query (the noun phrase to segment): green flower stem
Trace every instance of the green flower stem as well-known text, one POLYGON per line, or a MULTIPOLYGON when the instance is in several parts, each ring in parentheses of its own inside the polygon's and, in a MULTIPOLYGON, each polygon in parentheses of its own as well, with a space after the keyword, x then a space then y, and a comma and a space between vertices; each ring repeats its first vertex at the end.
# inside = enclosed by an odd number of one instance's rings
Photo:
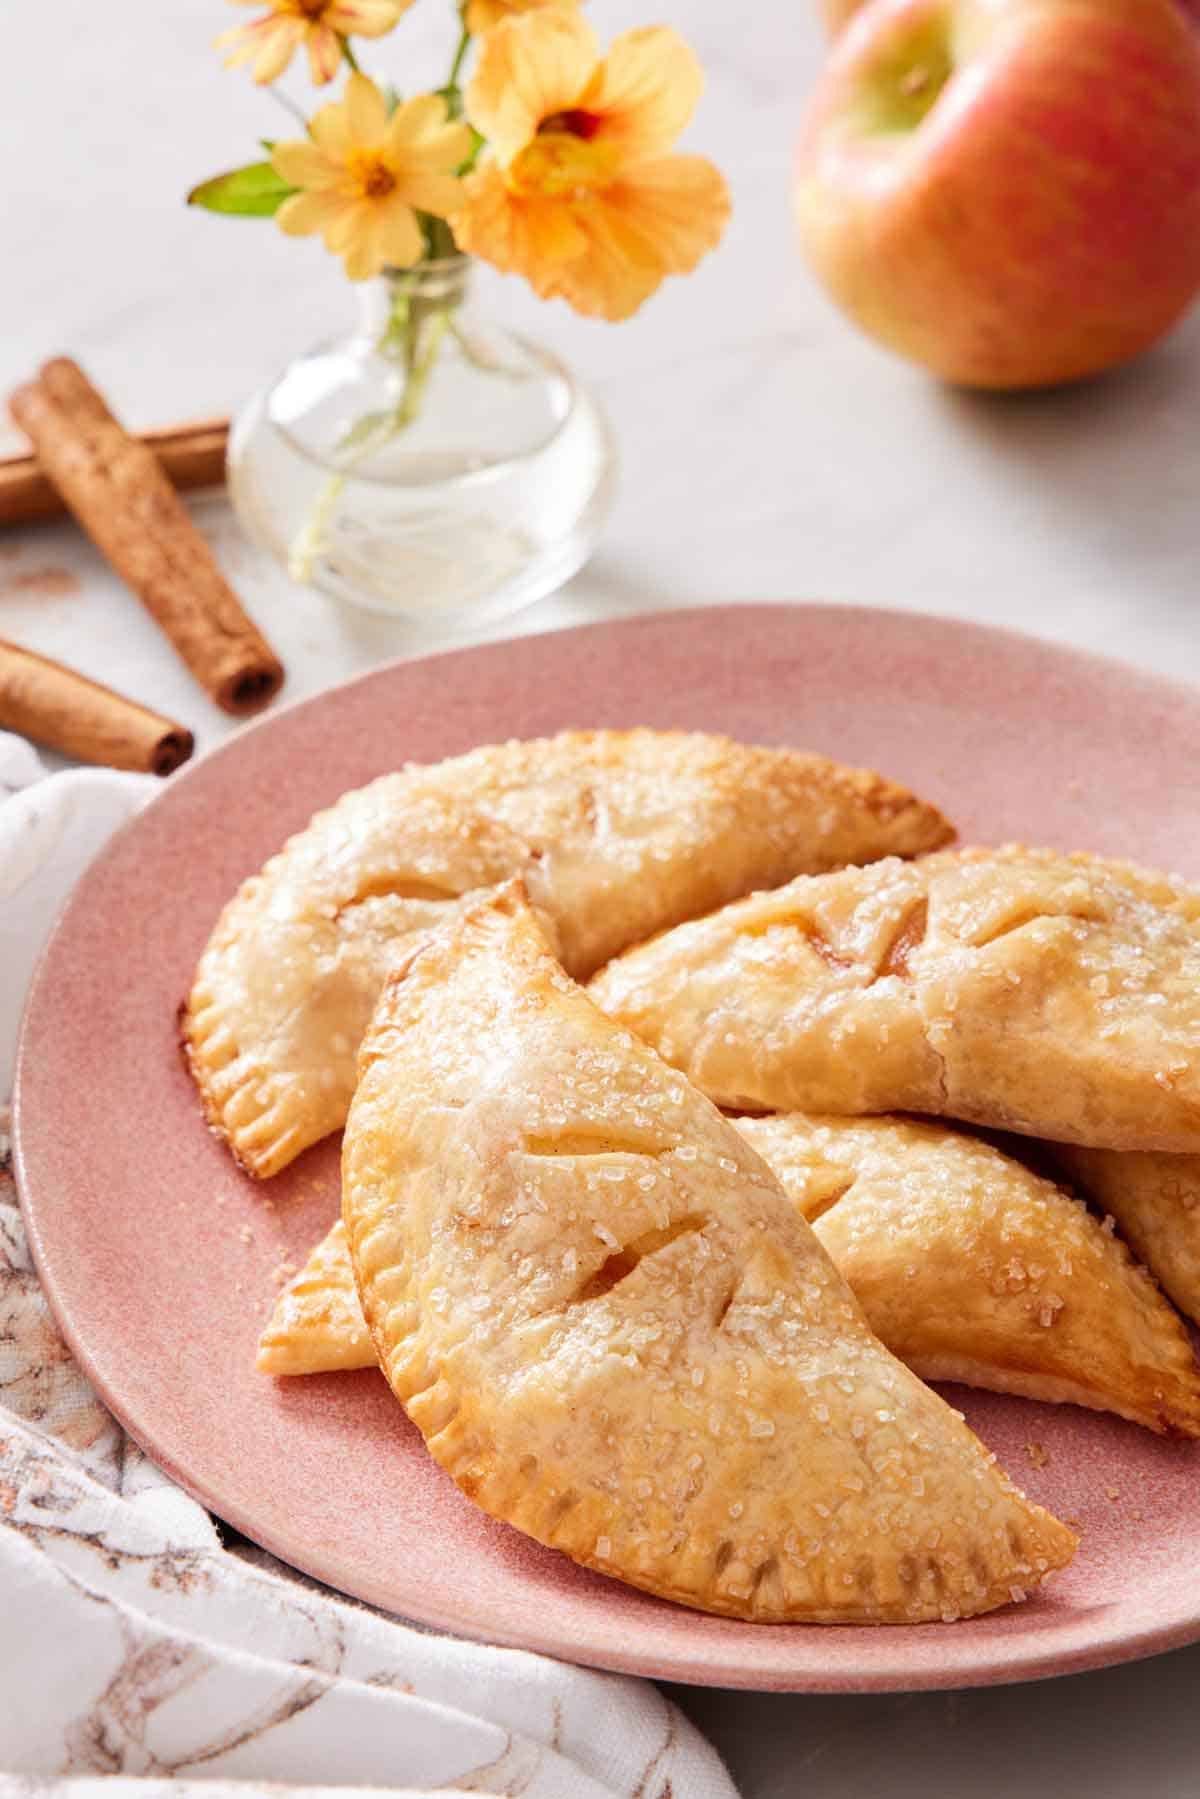
POLYGON ((307 584, 311 581, 315 563, 323 548, 326 532, 336 504, 345 486, 345 474, 339 473, 329 477, 320 492, 307 519, 290 547, 288 562, 289 575, 300 584, 307 584))
POLYGON ((450 309, 442 305, 428 320, 424 346, 419 354, 406 368, 406 381, 400 405, 396 410, 394 432, 405 429, 418 417, 428 381, 450 321, 450 309))
POLYGON ((459 252, 450 224, 445 220, 430 214, 419 214, 419 218, 425 245, 426 258, 431 261, 439 261, 451 258, 459 252))
POLYGON ((418 420, 427 388, 447 331, 459 338, 453 302, 423 300, 413 290, 413 279, 398 279, 390 314, 377 348, 386 356, 397 356, 403 367, 403 387, 397 404, 389 410, 360 418, 345 432, 336 449, 343 460, 338 470, 327 478, 289 551, 289 571, 295 581, 310 583, 315 565, 325 546, 328 530, 348 477, 361 462, 385 447, 418 420))
POLYGON ((354 73, 362 73, 361 69, 348 37, 343 36, 340 40, 343 58, 354 73))
POLYGON ((459 77, 471 43, 471 34, 466 26, 464 14, 460 10, 461 32, 444 89, 446 95, 448 108, 452 117, 461 116, 462 100, 459 77))

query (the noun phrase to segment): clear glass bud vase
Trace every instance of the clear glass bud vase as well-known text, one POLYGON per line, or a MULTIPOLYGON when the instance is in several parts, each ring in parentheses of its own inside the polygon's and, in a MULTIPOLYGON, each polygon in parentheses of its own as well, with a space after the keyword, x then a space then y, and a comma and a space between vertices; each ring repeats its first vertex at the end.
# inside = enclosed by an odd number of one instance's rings
POLYGON ((292 362, 235 420, 229 446, 229 488, 241 522, 299 581, 340 599, 438 631, 465 627, 530 605, 568 579, 588 558, 612 498, 615 459, 607 424, 595 402, 557 358, 533 344, 480 322, 467 301, 470 259, 456 255, 387 274, 365 289, 359 329, 292 362))

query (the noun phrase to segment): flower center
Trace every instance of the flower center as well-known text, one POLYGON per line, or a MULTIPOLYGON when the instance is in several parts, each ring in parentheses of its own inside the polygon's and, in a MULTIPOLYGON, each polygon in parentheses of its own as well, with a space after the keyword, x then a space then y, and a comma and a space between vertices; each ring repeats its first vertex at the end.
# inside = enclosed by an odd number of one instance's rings
POLYGON ((381 199, 393 192, 397 185, 396 177, 377 150, 360 150, 351 153, 347 160, 347 168, 351 181, 363 196, 372 199, 381 199))
POLYGON ((598 115, 572 112, 555 115, 543 122, 535 138, 515 159, 509 170, 510 183, 519 191, 536 193, 557 198, 587 195, 587 191, 608 185, 614 173, 617 159, 611 144, 604 141, 592 141, 600 122, 598 115), (572 129, 572 122, 584 121, 584 130, 572 129))
POLYGON ((543 120, 538 128, 539 134, 567 134, 588 142, 595 136, 602 122, 601 115, 581 109, 570 109, 550 116, 543 120))
POLYGON ((331 0, 293 0, 294 9, 301 16, 311 20, 320 20, 329 7, 331 0))
POLYGON ((396 185, 395 177, 382 162, 377 162, 371 167, 364 184, 364 191, 369 197, 378 198, 385 196, 393 191, 396 185))

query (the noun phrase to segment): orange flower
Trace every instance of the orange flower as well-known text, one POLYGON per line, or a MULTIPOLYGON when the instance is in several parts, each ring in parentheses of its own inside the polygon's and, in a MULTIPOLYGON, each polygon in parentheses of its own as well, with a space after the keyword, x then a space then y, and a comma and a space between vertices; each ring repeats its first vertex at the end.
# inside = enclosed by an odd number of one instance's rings
POLYGON ((481 36, 509 18, 548 6, 556 6, 566 9, 573 9, 579 0, 467 0, 464 12, 464 20, 467 28, 473 36, 481 36))
POLYGON ((276 144, 271 160, 279 176, 302 191, 285 200, 274 218, 288 235, 321 234, 328 249, 343 257, 347 274, 353 280, 365 279, 386 267, 408 267, 420 260, 426 249, 416 210, 445 218, 462 200, 462 185, 453 174, 470 153, 471 135, 464 122, 450 122, 443 97, 426 93, 400 105, 389 115, 382 92, 365 76, 356 72, 349 80, 343 101, 320 108, 309 124, 310 139, 276 144))
MULTIPOLYGON (((314 84, 322 85, 334 78, 342 58, 342 40, 352 35, 376 38, 389 32, 413 0, 268 0, 269 11, 246 26, 236 27, 218 37, 217 44, 230 46, 226 67, 251 63, 254 81, 263 84, 273 81, 287 68, 295 52, 303 46, 307 48, 314 84)), ((262 0, 232 0, 232 4, 260 4, 262 0)))
POLYGON ((523 274, 541 297, 561 296, 580 312, 617 320, 631 315, 668 275, 689 272, 719 240, 730 210, 727 189, 718 170, 704 158, 666 154, 694 111, 704 81, 699 64, 683 40, 666 28, 644 28, 621 35, 603 60, 589 25, 576 13, 543 8, 500 24, 483 39, 478 66, 465 98, 468 118, 489 143, 491 155, 465 182, 466 202, 451 220, 459 246, 505 271, 523 274))

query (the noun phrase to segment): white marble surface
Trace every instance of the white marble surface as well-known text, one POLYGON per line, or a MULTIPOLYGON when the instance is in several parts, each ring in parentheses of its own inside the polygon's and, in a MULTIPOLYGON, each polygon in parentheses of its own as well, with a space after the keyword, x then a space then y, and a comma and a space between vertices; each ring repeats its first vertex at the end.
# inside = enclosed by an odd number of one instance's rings
MULTIPOLYGON (((634 323, 613 330, 537 304, 516 282, 487 281, 488 302, 562 350, 603 396, 617 430, 624 462, 622 491, 599 555, 578 579, 509 628, 535 630, 662 605, 745 598, 814 597, 895 605, 1002 622, 1200 679, 1200 314, 1136 369, 1074 394, 996 402, 949 394, 860 340, 825 304, 794 253, 787 175, 796 117, 821 53, 808 2, 738 12, 714 0, 681 0, 665 12, 702 50, 711 84, 691 140, 724 164, 737 209, 724 249, 692 280, 671 284, 634 323)), ((317 245, 287 243, 266 225, 189 214, 181 196, 191 181, 251 154, 257 134, 279 134, 283 116, 243 78, 222 74, 208 40, 234 16, 216 0, 59 0, 54 6, 15 8, 6 33, 7 101, 0 113, 0 165, 5 168, 0 370, 6 390, 47 355, 68 348, 85 362, 131 422, 146 423, 234 407, 276 363, 344 322, 346 291, 317 245)), ((978 1694, 825 1700, 694 1694, 684 1702, 728 1753, 747 1795, 1036 1795, 1076 1788, 1156 1799, 1196 1791, 1200 1730, 1187 1690, 1200 1669, 1200 1649, 1136 1667, 1049 1685, 978 1694)), ((69 661, 190 723, 206 747, 231 727, 196 689, 146 618, 72 528, 55 527, 0 537, 0 634, 69 661)), ((392 628, 291 588, 241 545, 221 500, 199 506, 241 591, 286 660, 293 699, 398 652, 392 628)), ((392 46, 417 76, 435 68, 421 53, 441 22, 441 0, 423 0, 392 46)), ((604 34, 652 16, 632 0, 594 0, 590 13, 604 34)))

